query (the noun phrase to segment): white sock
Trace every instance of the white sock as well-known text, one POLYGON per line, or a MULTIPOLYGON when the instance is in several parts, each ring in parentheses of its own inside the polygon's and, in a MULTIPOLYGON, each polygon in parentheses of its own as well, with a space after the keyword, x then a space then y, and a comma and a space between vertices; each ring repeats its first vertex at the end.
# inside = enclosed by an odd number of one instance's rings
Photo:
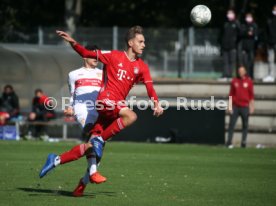
POLYGON ((86 186, 90 181, 90 175, 94 174, 97 170, 97 165, 95 155, 94 155, 91 157, 87 158, 88 168, 85 173, 82 179, 83 182, 86 186))
POLYGON ((92 138, 96 138, 103 142, 105 142, 101 136, 92 136, 92 138))
POLYGON ((60 161, 60 156, 58 156, 55 158, 54 165, 57 166, 59 165, 61 160, 60 161))
POLYGON ((103 142, 104 142, 103 138, 100 136, 98 136, 98 139, 102 141, 103 142))
POLYGON ((97 163, 96 158, 93 154, 93 156, 87 159, 88 165, 88 170, 90 175, 95 174, 93 173, 97 172, 97 163))

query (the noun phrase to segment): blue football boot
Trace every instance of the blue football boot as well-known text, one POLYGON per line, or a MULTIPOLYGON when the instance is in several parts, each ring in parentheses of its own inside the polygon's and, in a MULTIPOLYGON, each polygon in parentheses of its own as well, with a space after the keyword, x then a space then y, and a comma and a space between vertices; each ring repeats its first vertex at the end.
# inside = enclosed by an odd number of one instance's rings
POLYGON ((41 170, 39 176, 41 178, 43 177, 50 171, 55 167, 55 160, 57 156, 56 154, 49 154, 48 156, 45 164, 41 170))

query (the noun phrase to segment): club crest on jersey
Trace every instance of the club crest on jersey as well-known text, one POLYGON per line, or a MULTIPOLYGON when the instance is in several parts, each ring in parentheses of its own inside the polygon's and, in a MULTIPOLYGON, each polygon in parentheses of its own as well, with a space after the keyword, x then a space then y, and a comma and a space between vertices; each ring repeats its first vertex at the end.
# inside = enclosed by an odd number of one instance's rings
POLYGON ((244 88, 247 88, 248 87, 248 83, 246 82, 244 82, 243 85, 244 88))
POLYGON ((121 63, 118 64, 119 67, 123 67, 123 64, 121 63))
POLYGON ((136 76, 139 72, 139 68, 138 67, 134 67, 134 74, 136 74, 136 76))

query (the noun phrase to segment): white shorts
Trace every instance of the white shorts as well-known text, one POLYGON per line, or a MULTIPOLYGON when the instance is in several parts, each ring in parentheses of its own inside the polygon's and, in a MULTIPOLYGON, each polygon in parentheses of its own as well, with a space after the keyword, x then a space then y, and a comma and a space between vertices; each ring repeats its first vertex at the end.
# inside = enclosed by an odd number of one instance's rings
POLYGON ((73 104, 74 114, 74 115, 76 119, 80 124, 83 127, 89 123, 90 123, 94 124, 96 121, 98 117, 98 113, 95 108, 88 108, 86 104, 84 103, 78 103, 74 105, 73 104))

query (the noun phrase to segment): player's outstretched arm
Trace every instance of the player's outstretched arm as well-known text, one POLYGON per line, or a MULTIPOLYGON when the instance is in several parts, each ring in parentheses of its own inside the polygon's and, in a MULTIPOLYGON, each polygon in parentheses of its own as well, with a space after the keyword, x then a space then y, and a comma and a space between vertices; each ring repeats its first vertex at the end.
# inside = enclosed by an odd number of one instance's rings
POLYGON ((154 112, 153 115, 157 117, 158 117, 164 113, 162 112, 164 112, 162 107, 160 106, 157 95, 154 88, 153 89, 153 84, 152 82, 149 82, 145 83, 145 84, 149 98, 152 100, 153 100, 154 104, 154 110, 153 108, 154 112))
POLYGON ((96 51, 91 51, 84 48, 84 47, 77 43, 78 42, 74 39, 67 33, 66 32, 57 30, 56 33, 62 38, 66 41, 71 44, 72 48, 81 56, 84 58, 97 58, 104 64, 108 64, 111 56, 111 52, 106 52, 105 54, 101 54, 100 50, 96 51))
POLYGON ((77 43, 75 39, 74 39, 67 33, 63 31, 56 30, 56 32, 59 36, 72 45, 75 45, 77 43))
POLYGON ((83 57, 86 58, 93 58, 97 57, 97 53, 93 51, 86 50, 83 46, 79 45, 76 40, 72 38, 69 34, 63 31, 56 30, 56 33, 62 38, 66 41, 71 44, 72 48, 83 57))

